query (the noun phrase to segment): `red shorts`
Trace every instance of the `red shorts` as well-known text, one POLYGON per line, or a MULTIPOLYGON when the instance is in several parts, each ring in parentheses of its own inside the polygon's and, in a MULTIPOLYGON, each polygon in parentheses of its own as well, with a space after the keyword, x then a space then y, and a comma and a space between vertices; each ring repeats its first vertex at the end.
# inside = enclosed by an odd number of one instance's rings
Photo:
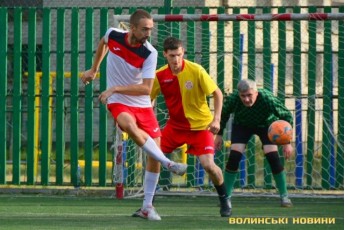
POLYGON ((188 148, 186 152, 194 155, 213 154, 215 153, 214 146, 214 136, 210 131, 206 130, 190 131, 174 129, 171 125, 167 125, 162 131, 161 144, 161 149, 163 153, 171 153, 171 152, 184 144, 187 144, 188 148))
POLYGON ((159 125, 155 115, 152 108, 147 108, 133 107, 117 103, 113 103, 107 105, 108 110, 111 112, 114 118, 115 122, 117 118, 120 113, 125 112, 131 115, 134 119, 139 128, 143 130, 147 133, 148 133, 150 137, 155 138, 160 137, 161 133, 159 125))

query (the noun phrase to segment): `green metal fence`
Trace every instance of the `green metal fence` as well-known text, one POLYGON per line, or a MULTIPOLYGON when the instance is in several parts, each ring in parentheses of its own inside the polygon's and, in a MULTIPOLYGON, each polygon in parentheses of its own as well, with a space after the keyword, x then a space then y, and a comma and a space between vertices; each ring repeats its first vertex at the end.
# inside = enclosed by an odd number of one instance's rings
MULTIPOLYGON (((108 186, 111 182, 107 162, 112 161, 110 147, 112 143, 109 118, 105 107, 97 102, 98 93, 106 88, 105 70, 105 62, 101 64, 99 82, 84 88, 79 79, 81 72, 90 67, 98 40, 112 24, 112 14, 128 14, 136 8, 0 8, 0 78, 0 126, 0 184, 77 185, 78 160, 82 159, 85 163, 85 186, 108 186), (94 178, 93 160, 99 163, 97 175, 98 180, 94 178)), ((324 125, 322 132, 322 188, 343 188, 344 151, 344 27, 343 20, 331 21, 315 21, 309 21, 308 42, 308 51, 301 50, 301 20, 293 23, 293 37, 287 35, 287 21, 278 21, 278 51, 279 61, 276 66, 278 78, 278 96, 287 101, 290 97, 301 98, 305 97, 309 105, 306 111, 310 120, 315 120, 315 109, 317 85, 318 57, 322 57, 322 93, 323 104, 321 108, 324 120, 330 121, 336 119, 334 125, 336 132, 324 125), (286 59, 293 55, 293 95, 286 94, 286 75, 290 67, 286 66, 286 59), (308 74, 308 95, 302 95, 301 83, 303 72, 308 74), (316 28, 316 23, 321 23, 324 30, 321 38, 316 28), (308 57, 307 66, 302 66, 302 53, 308 57), (335 187, 330 181, 332 167, 334 167, 335 187), (294 48, 290 54, 286 46, 291 40, 294 48), (323 48, 316 44, 317 39, 324 39, 323 48), (336 152, 333 163, 330 153, 331 148, 336 152), (337 49, 332 46, 334 35, 337 49)), ((216 30, 216 79, 220 88, 225 91, 226 78, 230 78, 233 87, 241 77, 241 41, 240 22, 233 22, 232 31, 226 31, 227 22, 219 21, 216 30), (227 52, 232 57, 232 66, 227 66, 223 56, 227 52), (226 40, 229 34, 233 37, 232 48, 228 51, 226 40), (231 76, 226 76, 226 70, 231 72, 231 76)), ((263 85, 267 88, 272 87, 271 78, 271 60, 273 55, 271 21, 262 22, 263 30, 258 30, 254 21, 249 21, 246 25, 248 32, 246 53, 249 66, 258 66, 257 55, 263 55, 263 85), (256 49, 257 33, 263 31, 263 50, 256 49)), ((202 38, 195 36, 195 22, 188 22, 187 41, 188 59, 197 60, 196 44, 202 41, 202 54, 199 62, 208 70, 213 69, 211 43, 215 40, 209 35, 210 27, 208 22, 202 22, 202 38)), ((318 124, 303 127, 308 134, 304 141, 307 151, 301 151, 306 157, 305 162, 307 187, 313 187, 313 160, 315 153, 315 136, 318 128, 318 124)), ((207 14, 213 13, 220 14, 228 12, 239 14, 244 10, 250 14, 257 14, 259 8, 234 8, 228 9, 221 7, 216 9, 204 8, 172 8, 170 13, 207 14)), ((181 29, 177 22, 165 24, 159 21, 154 37, 159 45, 168 34, 181 36, 181 29)), ((263 13, 301 13, 301 8, 266 8, 259 9, 263 13)), ((255 185, 255 157, 249 157, 248 178, 248 185, 255 185)), ((337 12, 343 13, 343 7, 336 8, 326 7, 311 7, 306 10, 310 13, 322 11, 326 13, 337 12)), ((146 8, 153 13, 166 14, 167 8, 146 8)), ((255 79, 256 71, 248 71, 247 78, 255 79)), ((223 158, 218 158, 218 164, 224 166, 223 158)), ((157 65, 164 65, 164 60, 160 58, 157 65)), ((270 184, 270 178, 265 176, 265 183, 270 184)), ((252 146, 249 151, 255 151, 252 146)), ((158 46, 160 54, 162 48, 158 46)))

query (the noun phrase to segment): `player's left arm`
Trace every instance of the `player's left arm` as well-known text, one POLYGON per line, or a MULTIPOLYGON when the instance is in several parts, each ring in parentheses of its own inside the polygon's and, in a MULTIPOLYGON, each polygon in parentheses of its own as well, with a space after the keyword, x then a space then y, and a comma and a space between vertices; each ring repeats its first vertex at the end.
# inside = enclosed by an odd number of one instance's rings
MULTIPOLYGON (((284 120, 290 123, 293 128, 293 118, 292 114, 288 109, 277 97, 273 97, 272 104, 275 116, 279 117, 277 118, 283 120, 284 120)), ((294 149, 290 142, 289 144, 283 145, 283 152, 285 159, 288 159, 293 156, 294 150, 294 149)))
POLYGON ((114 86, 104 91, 99 95, 99 99, 102 103, 106 104, 107 98, 116 93, 121 94, 123 94, 135 96, 146 95, 150 95, 150 94, 153 84, 154 79, 152 78, 144 78, 142 83, 140 84, 133 85, 119 86, 114 86))
POLYGON ((219 131, 220 127, 220 123, 222 107, 223 99, 223 95, 220 89, 217 87, 215 91, 211 94, 213 94, 214 102, 214 114, 213 119, 209 126, 209 129, 213 134, 217 134, 219 131))
MULTIPOLYGON (((279 101, 277 105, 275 107, 278 114, 279 119, 285 120, 291 124, 291 127, 293 127, 293 118, 292 114, 288 109, 283 103, 279 101)), ((290 142, 289 144, 283 145, 283 152, 285 159, 288 159, 292 157, 294 152, 294 149, 290 142)))
POLYGON ((293 128, 293 117, 291 112, 284 104, 284 103, 279 100, 279 98, 273 96, 271 99, 271 103, 270 104, 271 108, 271 112, 273 110, 274 115, 280 119, 280 120, 284 120, 290 123, 290 124, 293 128))

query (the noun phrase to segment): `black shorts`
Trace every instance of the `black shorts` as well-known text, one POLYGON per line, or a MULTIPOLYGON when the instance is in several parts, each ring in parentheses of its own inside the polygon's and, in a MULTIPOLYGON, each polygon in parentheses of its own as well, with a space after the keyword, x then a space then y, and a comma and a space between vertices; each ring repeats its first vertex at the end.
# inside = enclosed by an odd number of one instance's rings
POLYGON ((268 138, 268 133, 267 135, 268 127, 252 128, 240 125, 234 124, 232 125, 231 140, 231 144, 239 143, 246 144, 247 144, 250 139, 253 135, 257 135, 260 139, 262 143, 262 145, 273 145, 273 144, 268 138))

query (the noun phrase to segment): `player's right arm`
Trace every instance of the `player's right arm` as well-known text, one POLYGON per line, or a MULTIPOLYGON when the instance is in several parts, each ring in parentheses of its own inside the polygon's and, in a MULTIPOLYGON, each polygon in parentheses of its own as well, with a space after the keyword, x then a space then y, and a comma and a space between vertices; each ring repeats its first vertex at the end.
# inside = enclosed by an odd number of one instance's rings
POLYGON ((233 93, 225 97, 224 98, 221 115, 220 125, 220 129, 218 135, 222 135, 230 116, 232 112, 233 114, 236 101, 237 98, 238 100, 238 94, 233 93))
POLYGON ((91 69, 85 71, 82 76, 81 79, 83 83, 87 85, 88 83, 89 85, 90 81, 94 80, 98 71, 100 65, 103 59, 108 51, 108 47, 105 41, 104 36, 99 42, 98 46, 94 60, 93 64, 91 68, 91 69))
POLYGON ((154 101, 160 92, 160 84, 157 78, 157 75, 154 80, 154 81, 151 92, 150 93, 151 100, 154 101))
POLYGON ((283 145, 283 152, 285 159, 290 159, 293 154, 293 148, 290 142, 289 144, 283 145))

